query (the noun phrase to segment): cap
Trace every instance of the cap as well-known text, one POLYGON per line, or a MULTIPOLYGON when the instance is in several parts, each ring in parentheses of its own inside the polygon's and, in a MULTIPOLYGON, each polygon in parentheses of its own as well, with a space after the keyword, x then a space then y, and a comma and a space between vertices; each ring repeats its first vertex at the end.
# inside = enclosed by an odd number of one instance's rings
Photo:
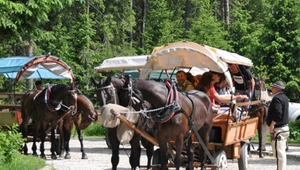
POLYGON ((285 88, 285 86, 283 82, 281 81, 276 81, 273 85, 272 87, 274 87, 284 90, 285 88))

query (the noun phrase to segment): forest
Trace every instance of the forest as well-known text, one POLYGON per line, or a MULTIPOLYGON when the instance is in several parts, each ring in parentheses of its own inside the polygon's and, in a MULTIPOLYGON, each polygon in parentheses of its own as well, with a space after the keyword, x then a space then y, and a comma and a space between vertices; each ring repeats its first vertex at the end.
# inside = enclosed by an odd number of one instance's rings
MULTIPOLYGON (((50 0, 0 0, 0 57, 17 56, 37 56, 50 53, 62 59, 72 68, 75 75, 76 81, 84 92, 91 89, 90 77, 97 76, 94 67, 99 66, 104 59, 120 56, 150 54, 154 47, 182 40, 192 41, 200 44, 204 44, 240 54, 251 59, 255 65, 251 69, 255 76, 266 77, 266 81, 269 86, 276 80, 283 80, 286 84, 286 92, 291 102, 300 102, 300 12, 300 1, 296 0, 50 0)), ((0 75, 0 89, 6 89, 5 77, 0 75)), ((106 76, 103 72, 100 76, 106 76)))

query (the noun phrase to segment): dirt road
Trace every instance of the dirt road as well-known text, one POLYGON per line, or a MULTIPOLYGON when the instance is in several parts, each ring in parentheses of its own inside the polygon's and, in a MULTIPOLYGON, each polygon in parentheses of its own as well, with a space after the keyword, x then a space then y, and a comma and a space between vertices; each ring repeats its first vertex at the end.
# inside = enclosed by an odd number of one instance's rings
MULTIPOLYGON (((43 168, 43 170, 48 170, 52 167, 57 170, 107 170, 111 169, 111 165, 110 161, 111 157, 111 150, 107 148, 106 144, 104 139, 100 138, 94 139, 85 139, 84 142, 86 152, 89 158, 86 160, 81 159, 81 155, 79 141, 76 139, 72 139, 70 144, 71 154, 71 159, 67 160, 67 159, 60 158, 56 160, 51 160, 50 155, 50 144, 51 143, 47 142, 46 147, 47 163, 47 167, 43 168)), ((276 170, 276 162, 273 157, 267 156, 263 159, 259 158, 258 155, 253 155, 252 158, 248 158, 248 170, 262 169, 265 170, 276 170)), ((118 166, 118 170, 130 170, 129 159, 130 149, 129 151, 129 146, 120 146, 120 162, 118 166)), ((299 170, 300 165, 300 161, 289 159, 287 170, 299 170)), ((238 170, 238 165, 236 160, 228 160, 228 170, 238 170)), ((145 155, 145 150, 143 150, 141 161, 142 166, 146 164, 147 159, 145 155)))

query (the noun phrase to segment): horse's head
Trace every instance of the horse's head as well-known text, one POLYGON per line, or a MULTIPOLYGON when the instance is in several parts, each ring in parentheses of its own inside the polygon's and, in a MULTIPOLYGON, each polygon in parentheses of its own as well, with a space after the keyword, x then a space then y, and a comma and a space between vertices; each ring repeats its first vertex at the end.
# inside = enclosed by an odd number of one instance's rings
POLYGON ((142 106, 143 101, 143 97, 139 90, 138 90, 135 88, 133 88, 133 82, 130 76, 129 75, 125 75, 124 80, 123 78, 124 83, 123 87, 120 90, 118 94, 119 98, 120 104, 121 105, 125 107, 129 106, 129 105, 133 107, 136 110, 140 110, 142 106))
POLYGON ((94 108, 93 104, 84 94, 80 94, 78 95, 77 104, 77 113, 81 114, 81 118, 80 129, 82 129, 82 130, 88 127, 93 121, 97 121, 98 115, 94 108))
POLYGON ((102 106, 109 103, 119 104, 119 99, 118 95, 117 95, 119 91, 123 86, 123 82, 119 79, 109 76, 106 78, 104 78, 98 81, 96 81, 92 79, 92 82, 96 85, 97 89, 96 88, 97 101, 98 101, 100 106, 102 106))
POLYGON ((51 105, 56 107, 55 109, 57 110, 61 108, 64 111, 71 111, 72 114, 75 114, 77 109, 77 94, 78 90, 77 89, 73 89, 71 86, 64 84, 57 84, 59 85, 55 85, 49 90, 50 89, 45 89, 43 90, 50 94, 48 94, 50 103, 47 103, 47 107, 51 107, 51 105), (46 91, 50 90, 49 91, 49 92, 46 91))

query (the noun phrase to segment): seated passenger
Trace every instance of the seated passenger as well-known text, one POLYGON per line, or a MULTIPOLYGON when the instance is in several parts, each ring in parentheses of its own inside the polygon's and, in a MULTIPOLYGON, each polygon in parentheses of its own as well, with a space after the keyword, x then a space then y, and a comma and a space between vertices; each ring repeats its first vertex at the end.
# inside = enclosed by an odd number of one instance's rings
MULTIPOLYGON (((246 100, 248 99, 247 95, 236 95, 232 96, 227 94, 221 95, 218 94, 215 88, 214 84, 219 82, 220 77, 220 73, 210 72, 205 72, 202 76, 200 82, 197 87, 196 89, 205 92, 209 97, 212 105, 213 111, 213 112, 218 114, 222 114, 226 113, 226 109, 222 108, 222 109, 219 108, 221 107, 214 102, 216 101, 220 103, 227 103, 231 101, 231 99, 234 100, 246 100)), ((229 109, 228 107, 227 111, 229 109)))
POLYGON ((187 76, 185 72, 181 70, 179 70, 176 74, 177 83, 177 87, 179 91, 186 92, 190 90, 194 90, 194 87, 191 82, 187 80, 187 76))
POLYGON ((39 80, 35 82, 36 90, 39 90, 40 91, 44 89, 44 85, 43 85, 42 81, 39 80))
POLYGON ((194 87, 195 88, 199 82, 198 79, 189 72, 186 73, 187 77, 187 80, 192 83, 192 84, 194 87))

